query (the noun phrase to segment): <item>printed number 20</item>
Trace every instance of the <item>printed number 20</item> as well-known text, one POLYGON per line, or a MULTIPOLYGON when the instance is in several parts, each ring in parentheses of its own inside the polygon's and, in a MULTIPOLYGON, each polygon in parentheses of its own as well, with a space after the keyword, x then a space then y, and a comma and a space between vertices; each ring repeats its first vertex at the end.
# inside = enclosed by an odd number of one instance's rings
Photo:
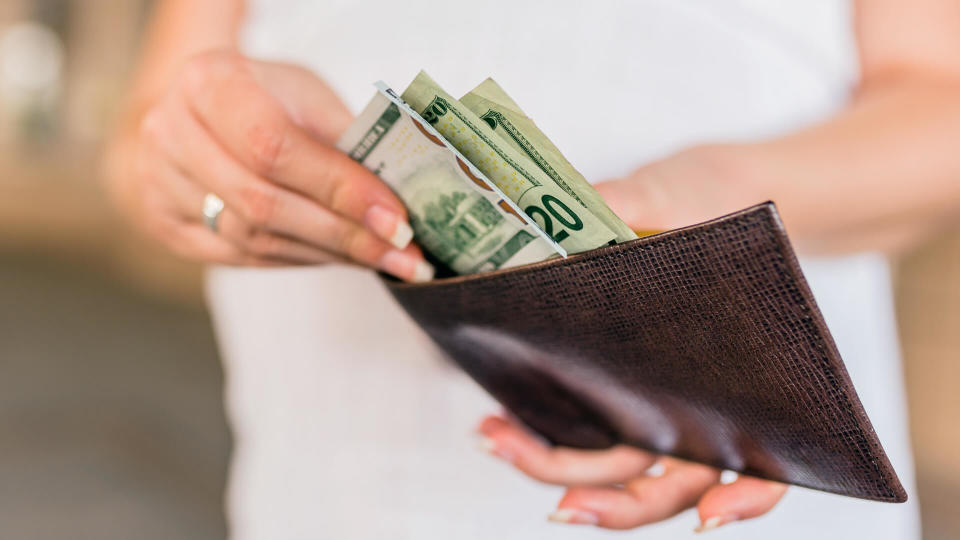
POLYGON ((543 218, 544 224, 544 232, 558 243, 569 237, 569 232, 566 230, 559 230, 554 236, 553 227, 553 218, 568 229, 575 231, 583 230, 583 222, 567 205, 552 195, 544 194, 541 199, 544 208, 531 205, 525 208, 525 212, 532 217, 539 215, 543 218))

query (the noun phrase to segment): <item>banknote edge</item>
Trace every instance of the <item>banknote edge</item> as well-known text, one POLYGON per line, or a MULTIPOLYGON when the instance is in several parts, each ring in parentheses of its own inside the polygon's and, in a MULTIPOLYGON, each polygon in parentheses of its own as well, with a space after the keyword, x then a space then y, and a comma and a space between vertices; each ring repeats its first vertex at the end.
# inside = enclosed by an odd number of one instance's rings
MULTIPOLYGON (((497 185, 490 180, 468 159, 451 144, 447 141, 444 136, 425 120, 396 93, 391 87, 381 80, 373 83, 378 92, 396 105, 423 128, 441 141, 446 148, 450 151, 468 167, 473 175, 480 179, 490 189, 495 193, 519 216, 527 216, 497 185)), ((568 257, 567 251, 544 231, 532 218, 526 217, 531 225, 542 238, 548 242, 559 255, 564 258, 568 257)))

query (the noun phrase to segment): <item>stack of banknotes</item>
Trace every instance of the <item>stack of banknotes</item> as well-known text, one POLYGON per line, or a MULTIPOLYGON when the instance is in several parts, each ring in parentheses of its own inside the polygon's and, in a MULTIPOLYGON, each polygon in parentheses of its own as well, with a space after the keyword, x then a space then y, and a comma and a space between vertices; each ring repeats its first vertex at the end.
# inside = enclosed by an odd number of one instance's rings
POLYGON ((440 269, 463 275, 522 265, 633 239, 638 236, 610 210, 597 192, 497 83, 489 78, 459 100, 449 95, 423 71, 400 96, 383 83, 375 83, 379 91, 336 145, 375 174, 390 186, 407 207, 416 242, 440 269))

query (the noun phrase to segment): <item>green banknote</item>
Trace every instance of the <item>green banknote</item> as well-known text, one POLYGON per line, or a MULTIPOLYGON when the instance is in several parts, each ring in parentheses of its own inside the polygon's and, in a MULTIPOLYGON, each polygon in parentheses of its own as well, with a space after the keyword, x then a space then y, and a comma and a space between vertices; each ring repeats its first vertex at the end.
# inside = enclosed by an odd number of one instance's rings
POLYGON ((579 201, 542 170, 528 157, 507 143, 479 116, 443 90, 425 72, 421 72, 403 93, 402 98, 438 131, 451 144, 508 196, 552 238, 570 254, 585 251, 614 242, 618 235, 579 201))
POLYGON ((558 254, 565 255, 562 249, 530 220, 488 180, 444 141, 435 130, 425 124, 384 85, 377 83, 380 90, 337 143, 337 147, 376 174, 391 187, 406 206, 417 243, 434 259, 461 275, 538 262, 558 254))
POLYGON ((595 189, 566 159, 559 150, 498 84, 489 78, 459 100, 463 105, 477 115, 512 148, 524 154, 558 186, 594 215, 616 234, 616 242, 622 242, 637 238, 636 234, 609 208, 595 189))

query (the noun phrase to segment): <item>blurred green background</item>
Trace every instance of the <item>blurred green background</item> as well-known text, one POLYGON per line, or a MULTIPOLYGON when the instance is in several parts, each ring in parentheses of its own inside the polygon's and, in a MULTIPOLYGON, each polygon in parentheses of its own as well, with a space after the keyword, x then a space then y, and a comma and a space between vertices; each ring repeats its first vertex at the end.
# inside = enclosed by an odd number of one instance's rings
MULTIPOLYGON (((0 539, 222 538, 227 533, 221 503, 231 443, 222 410, 222 375, 210 324, 202 302, 202 272, 198 266, 177 260, 137 234, 112 211, 98 183, 98 151, 133 65, 150 2, 142 0, 0 0, 0 539)), ((953 508, 960 499, 960 391, 960 234, 939 238, 897 261, 897 301, 907 374, 920 492, 926 539, 960 538, 960 514, 953 508)))

